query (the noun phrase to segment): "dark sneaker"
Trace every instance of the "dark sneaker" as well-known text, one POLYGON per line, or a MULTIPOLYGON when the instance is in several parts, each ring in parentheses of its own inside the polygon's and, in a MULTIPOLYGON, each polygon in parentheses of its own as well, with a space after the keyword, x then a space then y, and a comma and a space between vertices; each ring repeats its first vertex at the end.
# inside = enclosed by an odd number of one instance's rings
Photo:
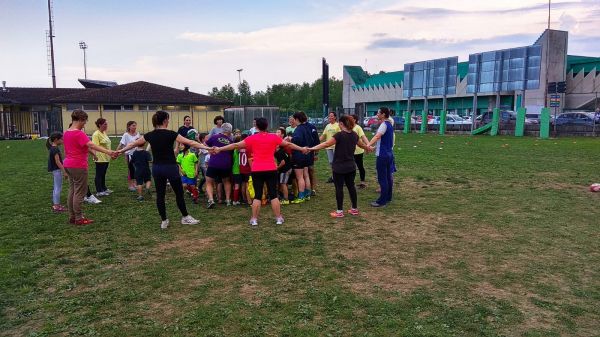
POLYGON ((385 204, 380 204, 377 202, 372 202, 370 205, 373 207, 385 207, 385 204))

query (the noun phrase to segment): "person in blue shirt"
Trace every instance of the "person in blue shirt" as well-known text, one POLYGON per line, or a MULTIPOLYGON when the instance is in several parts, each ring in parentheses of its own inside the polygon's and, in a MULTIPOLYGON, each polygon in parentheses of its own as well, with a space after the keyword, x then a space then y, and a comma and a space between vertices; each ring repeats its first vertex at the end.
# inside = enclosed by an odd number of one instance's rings
POLYGON ((394 128, 389 120, 390 110, 386 107, 380 107, 376 115, 380 123, 380 125, 375 135, 367 145, 371 146, 376 143, 375 155, 376 153, 376 163, 377 177, 380 188, 380 195, 378 199, 370 204, 374 207, 381 207, 386 205, 392 200, 393 188, 393 174, 396 170, 393 151, 394 139, 394 128))
MULTIPOLYGON (((298 186, 298 197, 291 203, 301 203, 310 198, 311 192, 311 182, 309 174, 309 169, 314 163, 314 156, 313 152, 305 154, 301 151, 294 150, 292 153, 292 163, 298 186)), ((294 113, 293 117, 297 125, 292 136, 292 143, 293 143, 301 147, 311 147, 319 144, 319 138, 318 133, 314 125, 307 123, 308 119, 305 113, 301 111, 294 113)))

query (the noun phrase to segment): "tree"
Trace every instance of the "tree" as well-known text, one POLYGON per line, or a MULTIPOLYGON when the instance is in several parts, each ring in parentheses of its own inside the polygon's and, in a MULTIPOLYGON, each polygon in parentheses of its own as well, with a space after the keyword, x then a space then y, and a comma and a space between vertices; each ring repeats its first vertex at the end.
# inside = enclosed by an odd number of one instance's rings
POLYGON ((213 87, 211 91, 208 94, 209 96, 224 99, 233 102, 236 97, 236 94, 234 89, 230 83, 229 83, 220 88, 219 90, 217 87, 213 87))
POLYGON ((241 104, 244 105, 249 105, 254 104, 253 101, 254 101, 252 95, 249 84, 246 80, 243 80, 238 86, 238 95, 241 96, 241 104))

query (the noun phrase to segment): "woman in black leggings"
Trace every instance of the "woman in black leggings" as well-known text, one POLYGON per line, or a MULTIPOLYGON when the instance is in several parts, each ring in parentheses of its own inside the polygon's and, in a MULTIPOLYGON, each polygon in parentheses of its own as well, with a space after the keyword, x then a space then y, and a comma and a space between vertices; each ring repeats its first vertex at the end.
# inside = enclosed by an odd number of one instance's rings
POLYGON ((119 150, 119 154, 125 152, 131 148, 141 146, 147 141, 150 143, 153 157, 153 163, 152 172, 155 182, 157 208, 162 220, 161 225, 161 229, 165 229, 169 226, 169 221, 166 214, 165 197, 167 181, 169 182, 175 194, 177 205, 182 215, 181 224, 197 224, 199 221, 188 214, 185 203, 182 183, 174 153, 174 146, 175 142, 186 144, 192 147, 203 149, 209 149, 207 146, 186 138, 171 130, 167 129, 169 122, 169 114, 164 111, 157 111, 152 118, 152 122, 155 129, 119 150))
POLYGON ((315 151, 335 145, 335 151, 332 166, 334 183, 336 191, 337 210, 330 213, 331 217, 339 218, 344 217, 343 206, 343 188, 346 184, 351 200, 351 207, 347 212, 352 215, 358 215, 359 213, 357 206, 357 195, 354 183, 356 172, 356 163, 354 157, 354 153, 357 145, 368 151, 373 150, 365 144, 353 130, 355 124, 354 119, 348 116, 342 116, 339 121, 341 132, 336 133, 332 138, 325 142, 308 149, 312 151, 315 151))

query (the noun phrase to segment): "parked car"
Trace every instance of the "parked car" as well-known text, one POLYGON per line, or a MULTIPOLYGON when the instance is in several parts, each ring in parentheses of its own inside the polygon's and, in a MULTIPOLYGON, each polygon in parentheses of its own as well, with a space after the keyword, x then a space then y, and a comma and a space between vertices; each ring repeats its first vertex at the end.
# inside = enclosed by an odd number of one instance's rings
POLYGON ((365 127, 370 128, 371 128, 375 125, 377 128, 380 124, 378 118, 375 116, 373 116, 368 118, 366 125, 365 123, 365 127))
POLYGON ((362 124, 362 126, 366 127, 368 124, 368 122, 371 117, 367 116, 366 115, 363 119, 362 124))
POLYGON ((562 113, 558 115, 555 121, 556 125, 587 125, 592 126, 594 123, 594 113, 575 113, 571 112, 569 113, 562 113))
MULTIPOLYGON (((512 121, 516 121, 516 113, 513 111, 501 111, 499 120, 503 123, 507 123, 512 121)), ((476 121, 480 124, 487 124, 491 122, 493 117, 493 113, 492 111, 488 111, 476 117, 476 121)))
MULTIPOLYGON (((455 125, 470 124, 470 122, 466 121, 461 117, 457 115, 453 114, 448 114, 446 117, 446 124, 449 125, 455 125)), ((429 124, 437 125, 440 124, 440 116, 434 116, 434 118, 428 121, 428 125, 429 124)))
POLYGON ((530 114, 526 114, 525 120, 525 124, 530 125, 536 125, 540 123, 540 114, 532 113, 530 114))

